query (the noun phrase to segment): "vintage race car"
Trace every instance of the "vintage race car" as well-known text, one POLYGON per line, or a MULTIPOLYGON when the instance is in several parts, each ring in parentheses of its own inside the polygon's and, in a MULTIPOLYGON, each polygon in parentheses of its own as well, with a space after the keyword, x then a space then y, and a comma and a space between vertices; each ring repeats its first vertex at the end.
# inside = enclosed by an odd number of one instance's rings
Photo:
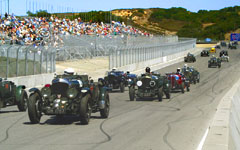
POLYGON ((221 59, 216 57, 214 57, 210 58, 210 60, 208 62, 208 68, 212 67, 216 67, 220 68, 221 66, 221 59))
POLYGON ((94 83, 93 80, 89 80, 88 75, 58 75, 52 80, 52 84, 47 84, 40 90, 36 88, 33 88, 29 90, 31 94, 29 98, 28 105, 28 113, 30 121, 34 124, 39 123, 41 118, 43 114, 48 115, 54 115, 58 116, 67 115, 74 115, 78 116, 82 124, 88 124, 92 113, 99 112, 102 118, 108 118, 110 106, 109 96, 107 91, 107 87, 105 86, 105 82, 103 79, 99 79, 98 83, 94 83))
POLYGON ((208 51, 211 53, 216 53, 216 49, 213 47, 208 51))
POLYGON ((184 62, 195 62, 196 60, 195 56, 192 54, 188 53, 186 57, 184 57, 184 62))
POLYGON ((225 41, 221 41, 220 44, 222 47, 227 47, 227 43, 225 41))
POLYGON ((17 105, 19 111, 26 111, 27 107, 28 96, 26 91, 25 90, 26 87, 22 85, 16 86, 12 81, 8 81, 5 79, 0 78, 0 109, 9 106, 17 105))
POLYGON ((153 98, 157 96, 159 101, 162 101, 162 98, 165 93, 167 99, 170 99, 170 84, 166 76, 162 76, 159 74, 143 74, 139 77, 138 78, 136 83, 137 89, 135 89, 135 84, 131 81, 130 80, 129 87, 129 93, 130 101, 134 101, 135 97, 142 98, 151 97, 153 98))
POLYGON ((220 58, 222 62, 229 62, 229 56, 223 54, 220 58))
POLYGON ((209 50, 204 49, 206 50, 202 50, 201 55, 200 53, 201 57, 207 56, 208 58, 209 54, 209 50))
POLYGON ((192 67, 188 67, 186 68, 182 68, 182 73, 183 73, 185 78, 189 80, 191 84, 194 83, 195 84, 200 82, 200 73, 197 71, 198 70, 192 67))
POLYGON ((111 90, 114 89, 121 89, 119 90, 123 93, 125 89, 125 86, 127 86, 126 83, 127 79, 126 81, 126 76, 125 76, 123 71, 111 71, 106 74, 108 75, 104 77, 104 79, 106 82, 106 86, 110 88, 111 90))
POLYGON ((222 55, 228 56, 228 51, 227 50, 223 50, 219 53, 219 57, 224 56, 222 55))
POLYGON ((180 90, 183 94, 185 92, 185 88, 188 90, 186 91, 190 91, 190 83, 189 79, 186 79, 183 74, 179 73, 168 73, 166 74, 171 86, 172 87, 170 87, 172 91, 180 90))
POLYGON ((234 43, 229 43, 228 48, 231 49, 237 49, 237 45, 233 44, 234 43))

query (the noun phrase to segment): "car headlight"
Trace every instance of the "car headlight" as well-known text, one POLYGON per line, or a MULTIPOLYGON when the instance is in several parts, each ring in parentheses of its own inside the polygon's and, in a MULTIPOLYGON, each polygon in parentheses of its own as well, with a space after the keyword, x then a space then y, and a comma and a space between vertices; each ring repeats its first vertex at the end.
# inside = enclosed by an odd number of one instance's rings
POLYGON ((156 83, 155 81, 150 81, 150 86, 153 87, 157 84, 156 83))
POLYGON ((70 88, 67 90, 67 94, 68 98, 72 99, 76 98, 76 97, 78 94, 78 92, 76 88, 70 88))
POLYGON ((47 98, 51 96, 51 89, 49 87, 45 87, 41 89, 41 93, 45 99, 46 98, 47 98))
POLYGON ((142 81, 137 81, 137 86, 140 86, 138 87, 142 86, 142 81))

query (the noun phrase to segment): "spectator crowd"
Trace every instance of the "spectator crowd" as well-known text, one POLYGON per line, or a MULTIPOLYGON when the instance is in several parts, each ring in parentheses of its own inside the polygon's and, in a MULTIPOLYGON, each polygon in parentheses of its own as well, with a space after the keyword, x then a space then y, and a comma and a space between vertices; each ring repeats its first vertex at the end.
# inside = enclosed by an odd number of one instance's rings
POLYGON ((65 18, 60 18, 53 16, 49 18, 41 17, 18 17, 11 15, 5 14, 5 17, 1 18, 0 16, 0 44, 5 44, 7 43, 12 44, 29 45, 33 44, 34 45, 44 45, 49 39, 53 39, 54 41, 59 40, 61 41, 59 35, 68 36, 70 35, 75 36, 79 36, 80 39, 82 35, 102 35, 106 36, 113 35, 123 35, 148 36, 153 36, 148 33, 135 28, 131 26, 128 26, 123 23, 113 21, 108 24, 102 22, 100 23, 84 22, 79 18, 72 20, 65 18))

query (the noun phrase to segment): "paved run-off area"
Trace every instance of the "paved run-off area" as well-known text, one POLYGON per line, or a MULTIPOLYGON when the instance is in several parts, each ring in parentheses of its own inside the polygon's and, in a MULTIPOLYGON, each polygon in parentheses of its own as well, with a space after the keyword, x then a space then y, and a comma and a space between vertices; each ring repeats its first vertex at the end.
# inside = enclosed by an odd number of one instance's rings
MULTIPOLYGON (((195 150, 200 142, 205 132, 212 120, 219 102, 224 95, 239 78, 240 69, 239 66, 240 50, 229 50, 230 63, 223 63, 221 68, 207 68, 208 57, 197 57, 197 62, 188 65, 198 68, 201 74, 201 79, 200 84, 192 85, 190 91, 184 94, 180 93, 172 93, 170 100, 164 98, 162 103, 155 100, 146 100, 130 102, 127 89, 123 94, 116 91, 110 94, 111 106, 110 115, 108 119, 100 119, 98 113, 94 114, 88 126, 80 125, 77 117, 64 117, 62 120, 53 116, 43 116, 40 124, 34 125, 30 124, 27 113, 25 112, 16 112, 17 108, 12 107, 1 109, 0 118, 1 125, 0 129, 0 150, 33 150, 50 149, 69 150, 73 149, 90 150, 96 149, 99 150, 155 150, 195 150)), ((171 72, 176 71, 176 68, 181 67, 185 64, 182 62, 163 69, 159 70, 160 73, 171 72)), ((218 55, 219 51, 214 55, 218 55)))

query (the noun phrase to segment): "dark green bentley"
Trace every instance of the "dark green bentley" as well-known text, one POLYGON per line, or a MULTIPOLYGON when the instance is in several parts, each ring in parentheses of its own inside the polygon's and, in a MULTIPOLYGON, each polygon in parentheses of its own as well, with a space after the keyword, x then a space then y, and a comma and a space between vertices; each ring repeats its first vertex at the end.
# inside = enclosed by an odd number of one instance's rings
POLYGON ((130 81, 129 86, 129 93, 130 101, 134 101, 134 100, 136 96, 139 98, 152 97, 152 98, 157 96, 159 101, 162 101, 163 94, 165 94, 167 99, 170 99, 170 88, 169 84, 170 84, 166 76, 161 76, 160 74, 156 74, 152 73, 154 74, 143 74, 139 77, 137 79, 136 83, 132 82, 134 81, 130 81), (135 86, 137 86, 137 90, 136 91, 135 86))
POLYGON ((25 90, 26 87, 22 85, 18 86, 15 85, 12 81, 8 81, 4 79, 0 78, 0 109, 8 106, 17 105, 20 112, 21 111, 26 111, 27 107, 27 102, 28 98, 27 94, 25 90))
POLYGON ((44 86, 41 90, 34 88, 30 89, 31 94, 29 98, 28 107, 28 112, 31 123, 39 123, 42 115, 54 115, 58 116, 67 115, 74 115, 78 116, 82 124, 88 124, 92 113, 99 112, 102 118, 108 118, 110 106, 109 95, 105 86, 105 83, 103 79, 99 79, 97 83, 94 83, 93 80, 89 80, 88 75, 57 75, 52 81, 52 85, 48 84, 44 86))

